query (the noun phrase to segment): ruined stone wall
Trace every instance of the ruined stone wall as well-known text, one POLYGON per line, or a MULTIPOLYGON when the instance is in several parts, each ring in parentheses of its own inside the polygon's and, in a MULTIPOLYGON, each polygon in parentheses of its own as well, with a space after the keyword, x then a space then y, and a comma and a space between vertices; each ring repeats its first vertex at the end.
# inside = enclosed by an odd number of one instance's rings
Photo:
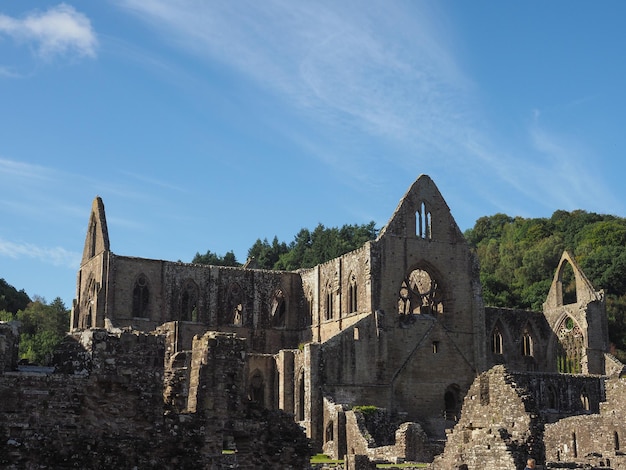
POLYGON ((173 406, 164 406, 164 397, 174 395, 164 389, 164 342, 162 336, 128 331, 112 334, 102 330, 89 330, 68 337, 55 359, 59 362, 59 370, 69 372, 56 374, 11 372, 0 375, 0 467, 9 469, 52 468, 114 469, 127 468, 157 469, 238 468, 242 469, 279 468, 303 469, 307 467, 310 449, 305 436, 289 415, 256 407, 242 396, 244 348, 245 341, 228 334, 208 334, 196 340, 194 352, 178 352, 171 357, 172 368, 181 371, 188 370, 197 413, 181 412, 173 406), (223 448, 236 448, 235 454, 223 454, 223 448))
POLYGON ((464 401, 461 418, 448 437, 444 453, 435 459, 433 469, 447 469, 465 463, 471 468, 523 469, 527 457, 533 457, 541 464, 554 457, 550 453, 559 449, 552 435, 568 436, 562 433, 550 431, 551 426, 566 426, 560 423, 592 423, 590 415, 598 413, 602 402, 606 400, 602 377, 564 374, 508 372, 504 366, 496 366, 475 379, 464 401))
POLYGON ((107 309, 108 296, 112 295, 112 292, 108 291, 108 280, 109 272, 110 252, 104 251, 83 262, 78 272, 77 279, 76 296, 73 305, 70 322, 72 329, 79 329, 94 327, 101 328, 105 326, 105 317, 107 309))
POLYGON ((513 309, 485 307, 486 339, 487 363, 489 367, 499 364, 505 364, 508 370, 547 372, 556 372, 556 358, 550 353, 550 347, 554 341, 555 335, 542 312, 536 312, 513 309), (524 335, 530 335, 530 344, 524 342, 524 335))
POLYGON ((17 370, 18 360, 19 336, 18 326, 19 322, 14 321, 10 322, 0 322, 0 374, 6 371, 17 370))
POLYGON ((552 424, 546 425, 545 434, 546 460, 556 465, 566 463, 583 465, 604 466, 619 469, 626 469, 626 454, 624 450, 626 443, 626 424, 623 419, 626 414, 626 380, 616 377, 605 380, 606 401, 601 402, 599 410, 592 414, 575 416, 566 418, 552 424))
POLYGON ((371 293, 370 243, 366 243, 363 247, 343 255, 309 270, 302 270, 302 283, 307 305, 311 308, 312 316, 312 338, 318 342, 323 342, 357 321, 364 315, 372 312, 371 293))

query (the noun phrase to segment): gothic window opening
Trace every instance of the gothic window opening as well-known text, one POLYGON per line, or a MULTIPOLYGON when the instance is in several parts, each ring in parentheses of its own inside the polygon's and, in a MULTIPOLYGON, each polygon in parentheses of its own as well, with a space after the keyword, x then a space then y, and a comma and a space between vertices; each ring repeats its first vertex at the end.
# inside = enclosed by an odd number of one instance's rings
POLYGON ((285 299, 285 295, 281 289, 277 289, 274 293, 272 299, 271 316, 271 320, 272 326, 279 327, 284 327, 285 325, 286 304, 285 299))
POLYGON ((357 290, 356 277, 353 273, 350 277, 350 282, 348 288, 348 313, 358 312, 357 297, 357 290))
POLYGON ((583 389, 581 393, 581 405, 583 409, 583 410, 588 411, 590 410, 589 399, 588 393, 587 393, 586 389, 583 389))
POLYGON ((245 322, 244 315, 245 315, 243 299, 243 291, 238 283, 234 282, 228 287, 227 300, 226 302, 228 314, 227 323, 236 326, 243 326, 245 322))
POLYGON ((423 201, 415 215, 416 219, 416 236, 423 239, 432 240, 432 216, 431 212, 427 209, 426 205, 423 201))
POLYGON ((439 353, 440 343, 439 341, 433 341, 432 344, 432 350, 433 354, 437 354, 439 353))
POLYGON ((89 257, 91 257, 95 256, 96 252, 96 231, 97 225, 95 219, 92 219, 90 226, 90 246, 89 257))
POLYGON ((491 341, 491 349, 493 353, 499 355, 503 354, 503 338, 501 333, 497 325, 492 332, 491 341))
POLYGON ((561 292, 562 305, 577 304, 576 280, 573 268, 569 262, 565 261, 561 266, 558 276, 558 287, 561 292))
POLYGON ((461 404, 459 399, 460 389, 458 385, 454 384, 447 387, 444 395, 445 413, 444 419, 448 420, 452 420, 457 421, 459 417, 461 409, 461 404))
POLYGON ((144 274, 140 274, 137 278, 134 284, 132 302, 132 317, 146 317, 146 314, 149 301, 149 291, 147 278, 144 274))
POLYGON ((265 401, 265 387, 263 377, 258 370, 253 373, 250 382, 248 397, 250 401, 264 407, 265 401))
POLYGON ((443 295, 442 290, 435 279, 426 271, 421 269, 415 269, 403 280, 399 291, 398 310, 400 314, 443 314, 443 295))
POLYGON ((558 397, 557 393, 555 389, 552 385, 548 385, 547 390, 547 402, 548 408, 555 410, 559 409, 558 397))
POLYGON ((325 442, 329 442, 334 441, 334 422, 330 421, 327 426, 326 428, 325 437, 325 442))
POLYGON ((525 329, 522 335, 522 345, 521 352, 523 356, 533 356, 533 343, 532 336, 527 328, 525 329))
POLYGON ((582 331, 571 316, 566 316, 561 322, 557 329, 557 333, 559 341, 557 355, 557 368, 559 372, 564 373, 578 374, 582 373, 582 362, 584 347, 584 337, 582 331))
POLYGON ((180 320, 185 321, 191 321, 198 322, 198 288, 196 284, 193 280, 189 279, 184 283, 181 295, 180 320))
POLYGON ((615 451, 619 451, 620 449, 620 445, 619 436, 617 431, 614 431, 614 449, 615 451))
POLYGON ((572 447, 573 455, 576 459, 578 457, 577 442, 576 433, 572 433, 572 447))
POLYGON ((328 283, 326 287, 326 291, 325 314, 325 319, 330 321, 333 317, 333 297, 332 284, 328 283))

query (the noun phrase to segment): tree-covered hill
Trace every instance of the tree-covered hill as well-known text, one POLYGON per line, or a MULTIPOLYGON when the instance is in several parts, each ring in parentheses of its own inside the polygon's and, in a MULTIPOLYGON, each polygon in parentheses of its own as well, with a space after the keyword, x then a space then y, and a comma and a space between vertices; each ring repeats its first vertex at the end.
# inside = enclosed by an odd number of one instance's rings
MULTIPOLYGON (((541 310, 548 293, 554 273, 563 251, 568 249, 596 289, 602 289, 606 292, 610 339, 616 348, 626 351, 626 219, 613 216, 586 212, 579 210, 570 212, 558 210, 549 218, 521 218, 498 214, 478 219, 474 227, 465 232, 465 236, 480 260, 480 275, 483 288, 483 295, 486 305, 541 310)), ((623 360, 626 356, 620 351, 615 351, 623 360)))

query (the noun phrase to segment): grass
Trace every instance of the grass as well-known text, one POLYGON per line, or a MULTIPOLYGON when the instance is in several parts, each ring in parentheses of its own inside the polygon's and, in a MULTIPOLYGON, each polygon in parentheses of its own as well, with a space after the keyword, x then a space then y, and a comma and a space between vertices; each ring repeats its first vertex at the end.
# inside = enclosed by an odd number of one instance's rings
MULTIPOLYGON (((311 457, 310 463, 314 465, 314 464, 335 465, 344 463, 344 460, 337 460, 331 459, 328 455, 322 454, 317 454, 311 457)), ((418 463, 403 463, 399 464, 377 464, 375 468, 426 468, 428 464, 418 463)))

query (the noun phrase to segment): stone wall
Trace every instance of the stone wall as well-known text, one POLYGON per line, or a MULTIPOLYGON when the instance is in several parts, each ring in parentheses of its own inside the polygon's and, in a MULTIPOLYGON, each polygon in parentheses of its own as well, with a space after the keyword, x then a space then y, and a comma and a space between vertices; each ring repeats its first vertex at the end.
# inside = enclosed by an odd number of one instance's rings
POLYGON ((9 372, 0 375, 0 465, 7 469, 54 468, 115 469, 124 468, 160 469, 223 468, 304 468, 308 465, 309 445, 303 433, 290 416, 278 411, 263 410, 245 399, 243 386, 245 341, 228 334, 213 333, 196 338, 193 351, 176 353, 169 358, 171 367, 164 367, 164 336, 127 331, 114 334, 103 330, 89 330, 67 337, 55 358, 59 373, 9 372), (230 447, 235 453, 223 454, 230 447))
POLYGON ((19 331, 18 332, 19 322, 14 321, 10 322, 0 322, 0 373, 17 369, 18 363, 19 331))

